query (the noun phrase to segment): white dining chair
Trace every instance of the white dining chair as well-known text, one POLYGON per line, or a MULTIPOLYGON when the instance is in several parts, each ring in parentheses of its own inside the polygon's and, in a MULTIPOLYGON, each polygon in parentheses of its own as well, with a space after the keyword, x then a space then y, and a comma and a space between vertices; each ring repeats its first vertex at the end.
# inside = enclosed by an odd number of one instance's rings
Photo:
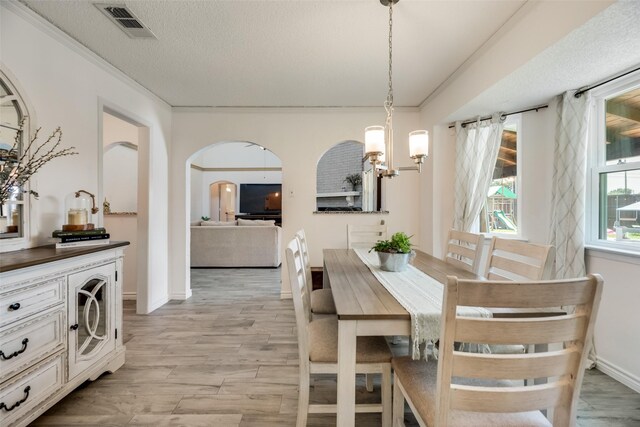
POLYGON ((353 225, 351 224, 347 225, 347 246, 349 249, 358 248, 370 248, 379 240, 386 240, 388 233, 387 227, 384 223, 376 225, 353 225))
MULTIPOLYGON (((297 238, 288 243, 285 253, 295 312, 298 341, 299 363, 300 370, 297 427, 306 426, 308 413, 336 413, 338 407, 334 404, 309 404, 310 377, 314 374, 338 374, 337 360, 338 344, 338 323, 337 316, 311 320, 311 312, 306 295, 310 290, 304 279, 303 259, 297 238)), ((358 337, 356 347, 356 374, 381 374, 381 404, 356 404, 356 412, 381 412, 383 421, 382 426, 391 427, 391 371, 390 362, 392 355, 384 337, 358 337)))
POLYGON ((447 245, 445 256, 445 262, 473 273, 478 273, 484 242, 484 235, 450 229, 448 234, 447 245))
POLYGON ((549 276, 549 261, 553 247, 549 245, 540 245, 516 240, 493 237, 488 251, 487 260, 484 277, 488 279, 503 280, 540 280, 549 276))
POLYGON ((310 291, 308 294, 312 314, 326 315, 324 314, 336 314, 335 304, 331 289, 319 289, 313 290, 311 269, 309 257, 309 253, 306 236, 304 229, 301 229, 294 235, 299 242, 304 270, 304 280, 310 291))
POLYGON ((566 280, 518 282, 460 280, 449 275, 444 291, 438 361, 414 361, 407 357, 394 358, 394 427, 403 426, 405 398, 421 426, 439 427, 450 426, 548 426, 552 425, 540 411, 553 408, 553 426, 575 426, 577 407, 592 334, 603 286, 602 278, 597 275, 566 280), (576 306, 575 313, 552 317, 536 316, 521 318, 474 318, 457 316, 457 308, 463 306, 511 309, 554 307, 560 304, 576 306), (468 342, 507 345, 517 342, 534 343, 564 343, 562 349, 532 354, 505 355, 486 353, 467 353, 454 350, 454 342, 468 342), (521 381, 528 378, 546 379, 548 383, 534 386, 523 386, 521 381))

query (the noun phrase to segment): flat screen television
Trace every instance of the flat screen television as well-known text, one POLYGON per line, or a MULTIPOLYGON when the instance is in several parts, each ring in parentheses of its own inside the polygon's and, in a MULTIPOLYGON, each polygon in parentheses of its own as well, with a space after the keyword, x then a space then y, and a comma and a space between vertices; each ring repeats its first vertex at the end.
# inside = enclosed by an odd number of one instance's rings
POLYGON ((272 214, 276 215, 281 213, 282 205, 282 195, 281 184, 240 184, 240 212, 246 214, 254 214, 259 215, 272 214))

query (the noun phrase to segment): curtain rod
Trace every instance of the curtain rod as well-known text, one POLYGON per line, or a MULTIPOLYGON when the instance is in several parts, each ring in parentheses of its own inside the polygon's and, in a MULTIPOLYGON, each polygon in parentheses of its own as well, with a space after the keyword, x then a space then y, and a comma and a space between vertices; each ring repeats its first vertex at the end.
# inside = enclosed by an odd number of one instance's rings
MULTIPOLYGON (((536 112, 541 109, 548 108, 548 104, 544 104, 546 105, 542 105, 518 111, 508 113, 504 113, 499 117, 504 118, 508 116, 523 113, 525 112, 536 111, 536 112)), ((474 123, 478 120, 476 119, 477 120, 472 120, 466 121, 461 124, 462 128, 468 124, 474 123)), ((480 118, 480 121, 491 119, 492 116, 486 116, 488 117, 484 117, 480 118)), ((454 128, 456 124, 452 124, 447 128, 454 128)))
POLYGON ((578 90, 574 95, 577 99, 578 98, 584 93, 588 91, 601 86, 610 82, 614 81, 627 75, 635 72, 640 70, 640 67, 633 69, 622 74, 611 78, 609 79, 599 83, 591 86, 587 86, 578 90))

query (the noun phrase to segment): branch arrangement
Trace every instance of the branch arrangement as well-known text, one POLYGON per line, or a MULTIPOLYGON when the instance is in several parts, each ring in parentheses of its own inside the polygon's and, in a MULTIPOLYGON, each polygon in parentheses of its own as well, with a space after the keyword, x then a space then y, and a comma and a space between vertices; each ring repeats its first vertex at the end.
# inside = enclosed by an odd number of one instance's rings
MULTIPOLYGON (((37 142, 38 136, 41 128, 37 129, 34 134, 28 145, 22 150, 22 154, 18 157, 21 138, 23 132, 24 118, 20 123, 19 129, 16 134, 12 148, 7 154, 6 159, 0 159, 0 204, 4 204, 11 196, 17 192, 28 192, 22 188, 41 167, 55 158, 79 154, 75 151, 75 147, 60 148, 62 133, 60 127, 56 128, 54 132, 42 143, 37 142)), ((28 191, 37 198, 38 194, 34 191, 28 191)))

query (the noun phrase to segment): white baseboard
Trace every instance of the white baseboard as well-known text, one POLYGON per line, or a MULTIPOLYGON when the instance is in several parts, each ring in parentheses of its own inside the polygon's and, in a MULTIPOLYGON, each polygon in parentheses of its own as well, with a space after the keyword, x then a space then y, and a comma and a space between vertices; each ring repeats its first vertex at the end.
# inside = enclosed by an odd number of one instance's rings
POLYGON ((123 292, 122 297, 123 295, 123 300, 137 300, 137 293, 135 292, 123 292))
POLYGON ((596 369, 618 381, 637 392, 640 393, 640 378, 613 364, 599 357, 597 357, 596 369))
POLYGON ((290 292, 281 292, 281 299, 292 299, 292 293, 290 292))
POLYGON ((185 292, 172 293, 169 298, 171 300, 185 300, 191 297, 192 293, 191 289, 189 289, 185 292))

